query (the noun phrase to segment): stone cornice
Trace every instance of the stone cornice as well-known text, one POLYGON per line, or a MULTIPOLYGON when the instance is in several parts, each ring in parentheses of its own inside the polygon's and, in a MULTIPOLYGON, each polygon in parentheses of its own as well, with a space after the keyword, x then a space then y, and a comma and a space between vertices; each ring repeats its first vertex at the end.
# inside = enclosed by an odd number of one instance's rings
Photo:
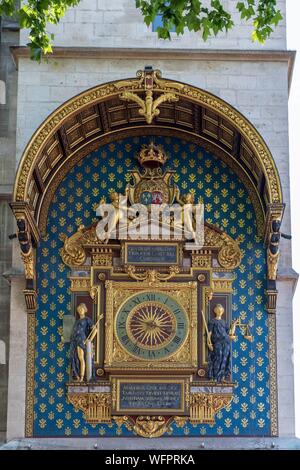
MULTIPOLYGON (((167 60, 183 60, 206 61, 231 61, 254 62, 286 62, 288 65, 288 76, 289 86, 291 82, 296 52, 284 50, 244 50, 182 49, 130 48, 108 48, 66 47, 55 47, 53 51, 52 57, 56 59, 118 59, 167 60)), ((29 58, 29 49, 25 46, 12 46, 10 49, 17 67, 20 58, 29 58)))
POLYGON ((290 268, 285 269, 279 268, 278 271, 277 277, 277 281, 286 282, 291 282, 293 286, 293 294, 294 294, 298 283, 299 277, 299 275, 294 269, 290 268))

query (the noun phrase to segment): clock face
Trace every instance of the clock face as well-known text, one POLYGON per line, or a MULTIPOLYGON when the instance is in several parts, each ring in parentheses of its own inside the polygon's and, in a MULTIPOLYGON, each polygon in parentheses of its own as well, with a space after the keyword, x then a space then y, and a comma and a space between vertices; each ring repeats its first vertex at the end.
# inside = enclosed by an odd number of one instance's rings
POLYGON ((122 305, 117 313, 115 326, 117 339, 122 347, 131 355, 144 360, 161 360, 175 353, 183 344, 187 336, 188 328, 188 318, 182 306, 173 298, 169 295, 162 292, 145 291, 132 296, 122 305))

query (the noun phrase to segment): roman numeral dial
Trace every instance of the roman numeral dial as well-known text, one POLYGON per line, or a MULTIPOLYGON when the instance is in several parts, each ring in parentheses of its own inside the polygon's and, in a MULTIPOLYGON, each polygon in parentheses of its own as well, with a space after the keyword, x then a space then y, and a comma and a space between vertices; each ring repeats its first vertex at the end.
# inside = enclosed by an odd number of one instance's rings
POLYGON ((115 330, 119 344, 131 355, 142 360, 161 360, 174 354, 184 343, 187 337, 188 329, 188 319, 185 311, 178 301, 166 293, 162 292, 145 291, 131 296, 119 309, 116 316, 115 330))

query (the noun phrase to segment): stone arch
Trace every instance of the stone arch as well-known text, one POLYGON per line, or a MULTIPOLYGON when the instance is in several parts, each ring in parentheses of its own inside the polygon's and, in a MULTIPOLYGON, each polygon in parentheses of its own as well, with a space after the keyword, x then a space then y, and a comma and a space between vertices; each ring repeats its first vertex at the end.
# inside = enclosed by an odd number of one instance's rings
POLYGON ((148 73, 139 71, 136 78, 111 82, 95 87, 76 96, 62 105, 50 115, 36 131, 27 145, 20 162, 14 186, 14 203, 25 203, 32 214, 37 228, 44 230, 47 205, 56 185, 58 175, 66 174, 74 162, 79 160, 102 144, 121 135, 132 135, 140 133, 181 134, 192 140, 197 141, 226 161, 244 180, 254 203, 259 227, 265 221, 268 205, 282 204, 282 194, 279 174, 271 154, 261 135, 244 116, 226 102, 201 89, 185 84, 163 79, 158 71, 151 71, 153 79, 152 85, 153 97, 175 94, 176 100, 170 102, 161 100, 159 111, 147 126, 145 116, 141 112, 141 104, 146 88, 145 81, 148 73))
POLYGON ((268 239, 272 219, 282 217, 284 207, 279 174, 272 156, 262 137, 251 123, 238 111, 221 99, 201 89, 185 84, 162 78, 160 71, 145 67, 145 71, 137 71, 137 77, 103 84, 87 90, 64 103, 45 120, 32 136, 21 158, 15 181, 13 200, 11 206, 17 220, 19 235, 27 282, 27 310, 34 311, 36 305, 34 248, 41 234, 45 233, 48 210, 52 199, 58 185, 73 166, 92 151, 109 142, 129 136, 140 135, 156 135, 181 136, 186 140, 197 143, 213 153, 227 164, 239 177, 247 188, 256 214, 258 234, 268 239))

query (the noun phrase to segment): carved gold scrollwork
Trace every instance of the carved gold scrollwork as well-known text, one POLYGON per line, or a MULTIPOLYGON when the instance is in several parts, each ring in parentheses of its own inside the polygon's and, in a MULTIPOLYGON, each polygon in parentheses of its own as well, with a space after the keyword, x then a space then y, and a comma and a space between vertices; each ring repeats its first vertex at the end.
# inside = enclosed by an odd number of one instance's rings
POLYGON ((85 420, 89 423, 111 423, 111 394, 107 392, 108 393, 68 393, 67 396, 69 402, 74 406, 75 410, 79 410, 83 411, 85 420))
POLYGON ((60 251, 61 258, 66 265, 72 267, 82 265, 86 259, 86 247, 93 247, 91 253, 93 265, 102 266, 112 266, 112 261, 113 253, 111 248, 103 245, 102 241, 97 237, 95 225, 85 228, 84 225, 80 225, 75 233, 69 237, 62 235, 62 241, 64 242, 64 246, 60 251))
POLYGON ((156 282, 162 281, 166 281, 172 278, 178 274, 179 272, 179 267, 177 266, 173 266, 169 267, 169 274, 163 274, 154 269, 150 269, 146 270, 142 273, 136 273, 136 267, 132 265, 130 265, 126 267, 126 268, 128 275, 133 279, 139 281, 148 281, 149 285, 156 282))
POLYGON ((86 258, 86 254, 83 245, 84 225, 80 225, 75 233, 69 237, 64 234, 63 238, 64 244, 63 248, 60 250, 60 254, 64 263, 68 266, 79 266, 83 264, 86 258))
POLYGON ((139 70, 137 73, 138 81, 137 79, 118 82, 116 86, 119 90, 124 90, 119 96, 120 99, 126 101, 133 101, 139 105, 139 114, 145 117, 147 123, 151 124, 154 118, 160 114, 159 106, 165 102, 175 102, 179 100, 178 96, 169 90, 178 91, 184 88, 184 84, 175 83, 171 83, 165 80, 161 79, 161 72, 157 70, 153 71, 154 70, 147 71, 139 70), (145 90, 145 97, 144 99, 137 94, 128 90, 143 89, 145 90), (154 89, 162 93, 161 95, 154 99, 153 94, 154 89))
POLYGON ((190 396, 190 422, 196 424, 204 423, 211 424, 215 424, 215 414, 222 408, 228 405, 233 398, 233 394, 220 394, 198 393, 192 393, 190 396))
POLYGON ((134 432, 140 436, 147 438, 151 438, 163 436, 162 435, 167 432, 168 428, 165 417, 160 416, 138 416, 133 427, 134 432))
POLYGON ((30 249, 28 253, 25 253, 21 252, 22 262, 23 260, 24 265, 25 275, 26 279, 35 279, 35 268, 34 255, 32 247, 30 247, 30 249))
POLYGON ((268 275, 268 279, 276 281, 277 277, 277 272, 279 259, 280 255, 280 251, 274 254, 269 250, 267 252, 267 263, 268 275))
POLYGON ((133 427, 131 422, 130 417, 126 416, 113 416, 112 418, 115 422, 119 429, 123 424, 128 430, 132 430, 132 426, 133 427))
POLYGON ((114 342, 113 349, 113 355, 114 361, 120 362, 120 363, 124 362, 124 363, 129 361, 130 359, 133 360, 132 358, 128 357, 128 354, 122 349, 120 347, 117 342, 114 342))
POLYGON ((92 299, 95 304, 97 301, 98 292, 98 288, 96 286, 92 286, 90 290, 90 296, 92 299))
POLYGON ((182 428, 186 425, 188 420, 187 417, 177 416, 176 415, 173 419, 175 423, 178 428, 182 428))
POLYGON ((153 72, 154 88, 158 88, 162 90, 166 90, 170 89, 180 91, 184 89, 185 85, 181 83, 177 82, 171 82, 162 78, 162 72, 159 70, 154 70, 153 72))
POLYGON ((212 284, 213 287, 213 291, 222 292, 232 292, 232 285, 233 279, 213 279, 212 284))
POLYGON ((237 242, 229 238, 227 234, 222 234, 222 239, 225 241, 219 252, 218 256, 218 260, 221 266, 228 269, 235 269, 240 263, 242 254, 237 242))
POLYGON ((189 360, 191 356, 190 345, 188 341, 177 353, 173 355, 172 359, 174 360, 172 361, 178 361, 182 363, 186 362, 186 364, 189 360))
POLYGON ((146 93, 145 99, 143 99, 135 93, 126 91, 120 94, 119 99, 126 101, 132 101, 137 103, 140 107, 138 111, 140 115, 144 116, 148 124, 151 124, 154 118, 160 114, 160 110, 158 109, 159 105, 165 102, 174 102, 180 100, 177 96, 172 93, 166 93, 161 95, 157 98, 153 100, 153 94, 152 90, 147 90, 146 93))
POLYGON ((209 305, 207 304, 212 300, 213 296, 213 289, 209 288, 205 288, 204 291, 204 292, 205 305, 209 305))
MULTIPOLYGON (((242 254, 238 243, 240 239, 234 240, 229 235, 224 232, 217 231, 213 226, 206 224, 204 228, 204 237, 205 243, 203 244, 207 247, 213 247, 219 249, 218 256, 218 261, 220 265, 224 268, 229 269, 234 269, 241 263, 242 254)), ((205 258, 203 258, 203 254, 197 252, 192 254, 195 260, 195 263, 205 263, 205 258)), ((207 261, 208 264, 208 258, 207 261)))
POLYGON ((82 289, 87 290, 89 289, 90 285, 90 278, 78 277, 72 277, 71 279, 70 277, 71 283, 71 291, 82 290, 82 289))
POLYGON ((213 400, 213 408, 215 413, 219 411, 221 409, 229 405, 233 397, 233 395, 227 394, 213 394, 212 398, 213 400))

